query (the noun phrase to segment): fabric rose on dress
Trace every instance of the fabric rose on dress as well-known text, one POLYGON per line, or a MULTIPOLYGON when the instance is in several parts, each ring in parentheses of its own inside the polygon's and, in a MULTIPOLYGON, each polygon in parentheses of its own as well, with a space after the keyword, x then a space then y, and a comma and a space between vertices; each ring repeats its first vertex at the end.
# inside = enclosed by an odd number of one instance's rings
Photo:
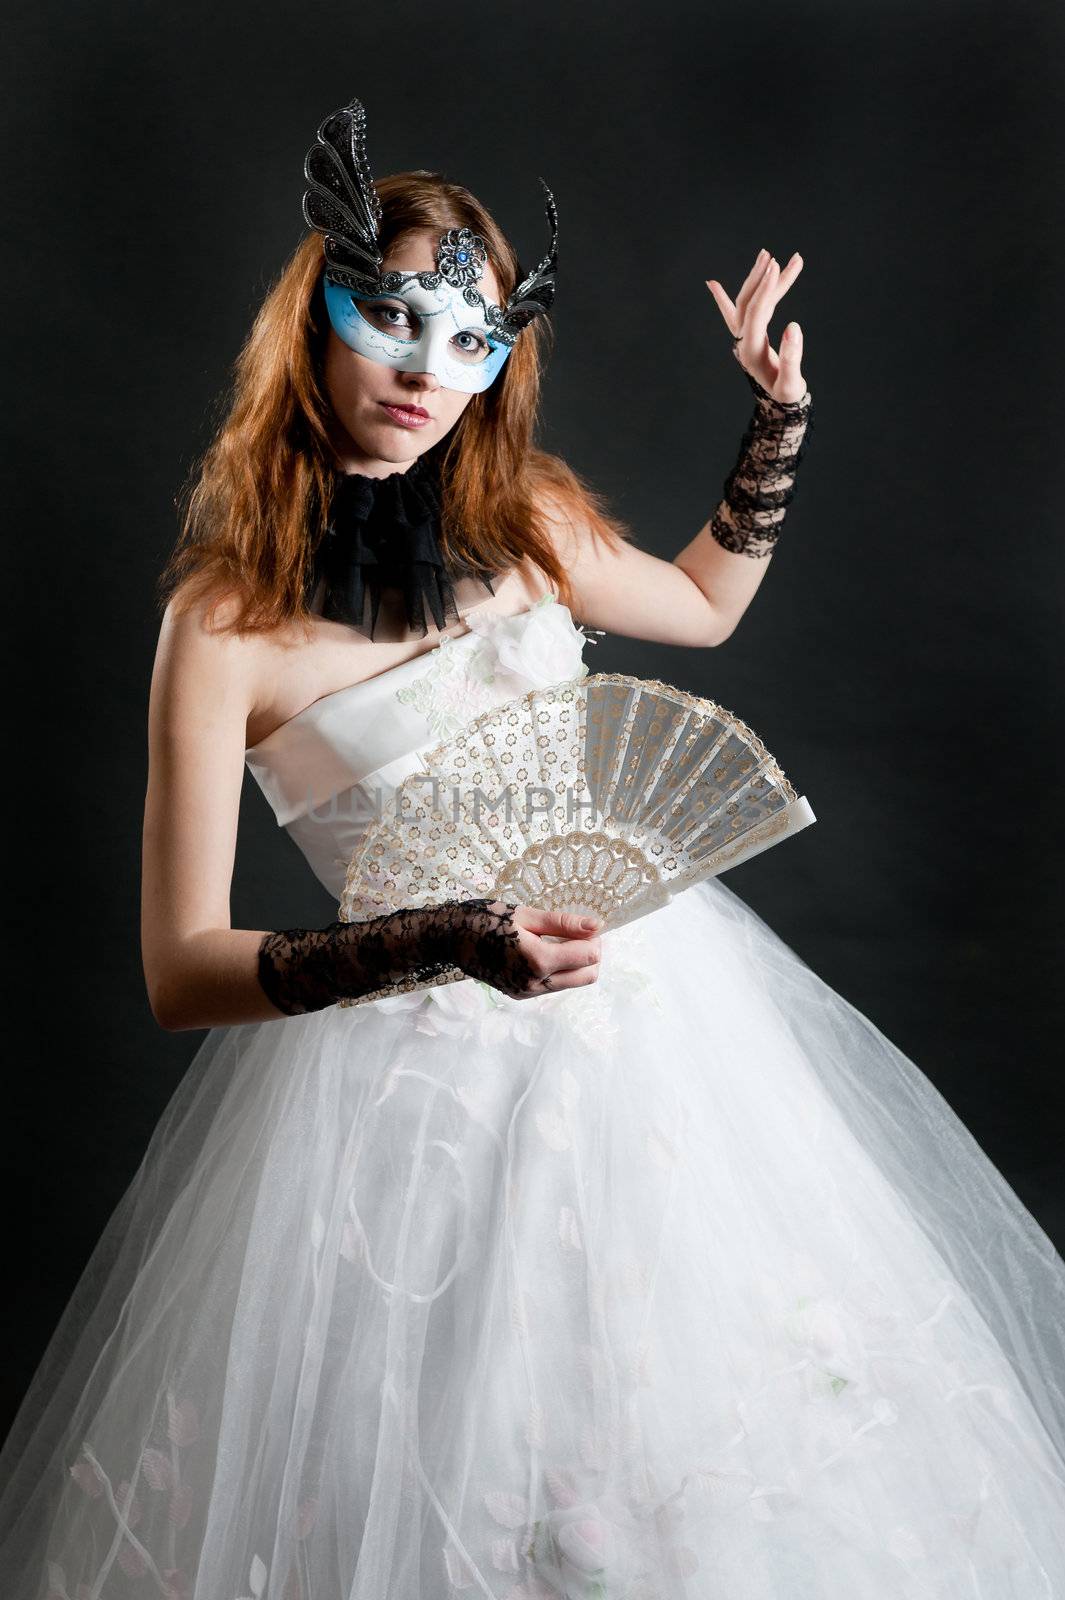
POLYGON ((478 978, 451 984, 433 986, 429 992, 433 1004, 417 1019, 416 1026, 419 1031, 429 1034, 446 1034, 458 1038, 475 1037, 480 1044, 488 1047, 507 1041, 530 1045, 536 1041, 539 1031, 526 1009, 537 1004, 537 1000, 521 1002, 508 996, 478 978))
POLYGON ((396 691, 396 698, 424 717, 435 740, 447 740, 469 725, 478 715, 533 688, 584 678, 589 670, 581 657, 586 637, 573 622, 569 610, 548 593, 527 610, 510 616, 482 615, 476 609, 468 616, 469 634, 444 637, 437 648, 427 653, 426 669, 396 691))
POLYGON ((860 1322, 848 1311, 840 1296, 825 1295, 800 1297, 780 1318, 789 1339, 806 1355, 816 1375, 827 1377, 831 1391, 837 1393, 843 1384, 864 1385, 868 1379, 869 1356, 860 1322))
MULTIPOLYGON (((391 1012, 413 1010, 425 1004, 428 998, 425 989, 402 991, 392 995, 382 996, 370 1003, 380 1011, 391 1012)), ((368 1015, 369 1005, 360 1009, 360 1015, 368 1015)))
POLYGON ((490 642, 495 651, 498 671, 538 686, 582 679, 590 670, 581 657, 586 638, 573 622, 570 610, 548 593, 526 612, 511 616, 471 615, 469 621, 471 628, 490 642))
POLYGON ((636 1572, 637 1556, 636 1523, 631 1513, 617 1500, 606 1497, 554 1509, 537 1520, 529 1551, 535 1573, 567 1600, 622 1600, 636 1572))

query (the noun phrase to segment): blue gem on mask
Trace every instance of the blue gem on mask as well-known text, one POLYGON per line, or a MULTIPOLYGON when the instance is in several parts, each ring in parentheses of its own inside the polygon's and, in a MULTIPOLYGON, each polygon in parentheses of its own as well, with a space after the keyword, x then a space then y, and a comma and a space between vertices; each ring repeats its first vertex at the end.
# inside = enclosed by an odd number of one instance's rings
POLYGON ((488 259, 485 241, 466 227, 450 229, 440 237, 437 254, 437 270, 447 283, 455 288, 464 289, 475 283, 481 278, 488 259))

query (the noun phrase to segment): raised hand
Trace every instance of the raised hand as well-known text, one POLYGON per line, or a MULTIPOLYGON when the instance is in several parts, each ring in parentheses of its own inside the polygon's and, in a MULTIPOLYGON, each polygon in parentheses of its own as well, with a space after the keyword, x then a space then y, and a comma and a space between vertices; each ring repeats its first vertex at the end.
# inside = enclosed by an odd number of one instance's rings
POLYGON ((801 369, 803 338, 799 323, 792 321, 785 327, 780 352, 775 352, 768 338, 768 323, 776 306, 801 272, 803 264, 802 257, 795 252, 782 272, 776 259, 763 249, 746 277, 734 304, 718 280, 706 280, 707 286, 716 301, 733 340, 733 352, 741 365, 775 400, 784 403, 801 401, 807 388, 801 369))

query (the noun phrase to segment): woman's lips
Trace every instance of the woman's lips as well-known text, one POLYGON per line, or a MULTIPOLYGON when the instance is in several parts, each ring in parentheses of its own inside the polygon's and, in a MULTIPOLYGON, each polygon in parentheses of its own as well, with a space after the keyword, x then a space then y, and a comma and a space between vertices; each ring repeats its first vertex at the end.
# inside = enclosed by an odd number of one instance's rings
POLYGON ((384 409, 390 418, 400 426, 411 428, 418 428, 424 425, 431 419, 423 409, 418 407, 406 407, 382 403, 384 409))

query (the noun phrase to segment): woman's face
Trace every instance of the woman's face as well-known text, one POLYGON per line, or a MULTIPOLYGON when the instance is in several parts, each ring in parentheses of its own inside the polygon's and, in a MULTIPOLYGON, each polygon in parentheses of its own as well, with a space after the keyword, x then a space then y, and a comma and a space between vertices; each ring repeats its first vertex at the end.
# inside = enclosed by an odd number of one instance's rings
MULTIPOLYGON (((324 383, 334 417, 333 443, 343 470, 378 477, 406 468, 450 432, 473 397, 471 393, 442 386, 434 374, 398 368, 362 355, 344 342, 330 324, 324 364, 324 383), (407 419, 411 410, 427 415, 414 425, 407 419)), ((439 235, 431 229, 406 234, 392 245, 381 271, 435 271, 439 235)), ((500 302, 499 285, 489 262, 477 286, 488 301, 500 302)), ((402 311, 382 311, 388 327, 402 320, 402 311)))

